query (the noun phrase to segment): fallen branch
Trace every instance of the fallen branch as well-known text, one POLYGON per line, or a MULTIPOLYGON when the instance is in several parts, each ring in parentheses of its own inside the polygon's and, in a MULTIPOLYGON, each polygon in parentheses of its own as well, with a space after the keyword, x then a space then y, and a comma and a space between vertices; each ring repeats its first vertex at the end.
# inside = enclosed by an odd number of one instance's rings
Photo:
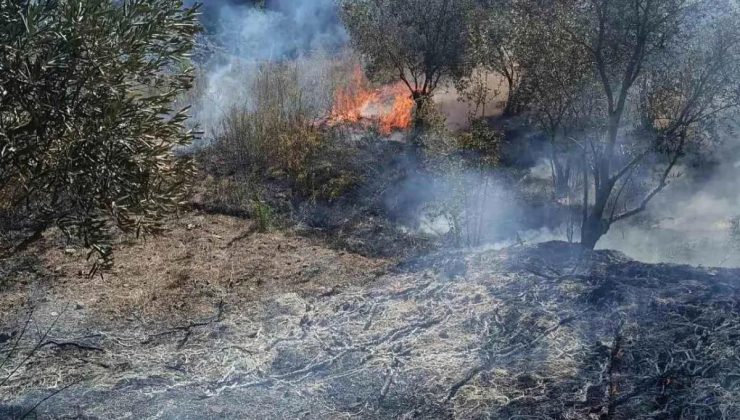
POLYGON ((61 348, 69 347, 73 347, 82 350, 105 352, 103 348, 95 346, 82 344, 75 342, 67 341, 61 342, 53 340, 48 340, 38 347, 40 348, 53 345, 54 346, 61 348))
POLYGON ((185 331, 185 334, 178 344, 177 348, 180 349, 186 344, 192 332, 192 328, 203 327, 218 322, 222 321, 224 303, 222 299, 217 308, 217 314, 213 317, 202 321, 189 323, 188 325, 175 327, 165 331, 151 335, 141 342, 141 344, 149 344, 156 338, 185 331))
POLYGON ((77 384, 81 381, 79 380, 71 383, 55 391, 49 395, 39 401, 31 408, 23 414, 20 418, 21 420, 25 418, 36 410, 40 405, 59 394, 64 391, 77 384))

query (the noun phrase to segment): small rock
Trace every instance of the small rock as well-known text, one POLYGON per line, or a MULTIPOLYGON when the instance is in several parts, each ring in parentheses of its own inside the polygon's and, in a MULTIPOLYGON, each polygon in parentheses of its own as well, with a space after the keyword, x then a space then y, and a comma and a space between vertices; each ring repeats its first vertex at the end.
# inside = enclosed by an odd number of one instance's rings
POLYGON ((72 255, 76 254, 76 249, 72 248, 67 248, 64 250, 65 254, 72 255))
POLYGON ((82 304, 78 303, 75 306, 75 310, 80 310, 84 309, 84 306, 82 304))
POLYGON ((190 223, 188 224, 187 225, 187 229, 190 230, 194 229, 196 226, 194 224, 190 223))

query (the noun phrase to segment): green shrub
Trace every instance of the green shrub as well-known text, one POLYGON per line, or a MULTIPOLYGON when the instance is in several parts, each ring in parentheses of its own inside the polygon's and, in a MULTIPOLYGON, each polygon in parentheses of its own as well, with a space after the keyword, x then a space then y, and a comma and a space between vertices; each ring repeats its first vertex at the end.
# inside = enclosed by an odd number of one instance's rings
POLYGON ((252 201, 252 208, 253 218, 257 224, 257 230, 264 233, 268 231, 272 228, 274 219, 273 212, 269 205, 265 202, 261 200, 258 196, 254 196, 256 197, 252 201))
POLYGON ((5 213, 23 214, 24 228, 34 232, 12 249, 19 251, 55 224, 70 237, 81 240, 98 262, 93 268, 111 264, 111 227, 138 234, 156 231, 164 214, 174 211, 183 200, 193 168, 189 160, 177 157, 172 149, 189 144, 195 135, 186 129, 187 114, 171 109, 175 99, 191 87, 192 77, 187 58, 199 29, 196 11, 175 0, 49 0, 27 1, 0 0, 0 166, 0 200, 5 213))
POLYGON ((469 158, 482 167, 493 167, 499 162, 502 142, 502 137, 501 133, 490 127, 485 120, 478 119, 471 122, 471 126, 468 130, 457 137, 458 141, 458 146, 462 151, 469 152, 469 158))

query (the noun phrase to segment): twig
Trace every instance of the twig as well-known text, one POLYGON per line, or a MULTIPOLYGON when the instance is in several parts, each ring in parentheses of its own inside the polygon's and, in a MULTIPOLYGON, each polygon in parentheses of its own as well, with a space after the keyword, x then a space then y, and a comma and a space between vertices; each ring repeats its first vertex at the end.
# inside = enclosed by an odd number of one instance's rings
POLYGON ((169 330, 154 334, 147 337, 141 344, 148 344, 152 342, 154 338, 173 334, 184 331, 185 335, 180 341, 177 347, 179 350, 186 344, 192 332, 192 329, 198 327, 206 326, 213 323, 219 322, 222 320, 224 303, 222 299, 219 303, 216 316, 206 320, 198 322, 192 322, 188 325, 175 327, 169 330))
POLYGON ((66 305, 63 311, 60 312, 50 326, 43 335, 36 346, 30 351, 20 364, 19 364, 11 371, 9 375, 0 382, 0 388, 29 360, 33 357, 38 349, 46 342, 46 338, 52 330, 62 315, 67 311, 68 305, 66 305))
POLYGON ((81 382, 81 380, 77 380, 55 391, 49 395, 39 401, 31 408, 23 414, 20 418, 21 420, 26 418, 30 414, 36 410, 40 405, 59 394, 60 393, 81 382))
POLYGON ((25 334, 27 330, 29 324, 35 308, 31 308, 25 323, 14 344, 7 356, 3 360, 0 364, 0 371, 2 369, 16 351, 18 347, 21 340, 25 334))

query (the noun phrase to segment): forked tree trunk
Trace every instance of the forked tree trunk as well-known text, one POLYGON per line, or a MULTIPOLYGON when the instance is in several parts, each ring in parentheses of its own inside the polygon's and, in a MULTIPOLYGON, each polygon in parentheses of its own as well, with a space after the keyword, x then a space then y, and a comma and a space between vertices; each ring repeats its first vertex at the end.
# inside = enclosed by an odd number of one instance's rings
POLYGON ((413 129, 418 132, 422 132, 428 128, 427 109, 428 104, 431 99, 430 94, 422 92, 414 91, 412 95, 415 105, 413 120, 413 129))
MULTIPOLYGON (((612 223, 611 219, 605 217, 607 205, 617 180, 611 177, 611 165, 614 159, 620 122, 624 108, 624 100, 620 99, 615 111, 610 112, 609 121, 607 129, 607 142, 604 150, 600 156, 594 156, 594 161, 597 166, 596 175, 600 178, 598 183, 594 178, 594 184, 596 188, 593 207, 588 208, 588 199, 584 200, 585 209, 581 231, 581 245, 589 249, 594 249, 596 244, 608 231, 612 223)), ((625 99, 627 90, 623 90, 620 96, 625 99)))

